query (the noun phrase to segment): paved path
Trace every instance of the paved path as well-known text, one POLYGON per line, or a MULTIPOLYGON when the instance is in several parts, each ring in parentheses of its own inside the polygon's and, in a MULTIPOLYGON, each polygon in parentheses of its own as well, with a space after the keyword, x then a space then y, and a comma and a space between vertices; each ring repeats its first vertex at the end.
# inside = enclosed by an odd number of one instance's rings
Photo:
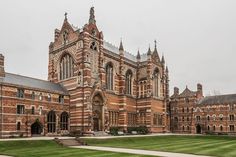
POLYGON ((9 157, 11 156, 0 155, 0 157, 9 157))
POLYGON ((90 150, 107 151, 123 153, 135 154, 144 155, 160 156, 163 157, 210 157, 208 156, 192 155, 191 154, 175 153, 166 152, 156 151, 143 150, 135 149, 131 149, 121 148, 105 147, 89 146, 71 146, 71 148, 90 149, 88 150, 90 150))
POLYGON ((103 136, 93 137, 95 136, 87 137, 89 136, 85 137, 87 136, 83 137, 79 137, 81 138, 85 138, 100 139, 104 139, 119 138, 134 137, 142 137, 157 136, 167 136, 174 135, 179 136, 177 135, 184 136, 203 136, 200 134, 184 134, 168 133, 152 133, 154 134, 140 135, 129 135, 113 136, 109 135, 107 136, 103 136))

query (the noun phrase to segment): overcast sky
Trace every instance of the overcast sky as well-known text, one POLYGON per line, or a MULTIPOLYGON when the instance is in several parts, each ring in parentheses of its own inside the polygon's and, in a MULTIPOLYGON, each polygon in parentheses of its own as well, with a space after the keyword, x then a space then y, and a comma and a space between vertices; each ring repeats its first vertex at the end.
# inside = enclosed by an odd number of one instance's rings
POLYGON ((69 22, 76 26, 82 27, 88 20, 90 7, 94 5, 97 24, 98 28, 103 32, 105 40, 118 46, 122 36, 124 48, 131 53, 136 55, 138 47, 142 53, 147 53, 149 43, 153 50, 155 38, 158 42, 158 51, 160 56, 164 54, 170 73, 170 89, 172 94, 173 86, 178 86, 182 91, 188 85, 189 89, 196 90, 196 83, 202 83, 205 95, 213 94, 216 91, 220 91, 221 94, 236 93, 236 0, 115 0, 55 0, 57 1, 49 0, 0 0, 0 52, 4 54, 5 58, 5 71, 20 74, 37 78, 47 79, 48 53, 49 42, 53 41, 55 28, 61 28, 63 21, 65 12, 68 12, 68 18, 69 22))

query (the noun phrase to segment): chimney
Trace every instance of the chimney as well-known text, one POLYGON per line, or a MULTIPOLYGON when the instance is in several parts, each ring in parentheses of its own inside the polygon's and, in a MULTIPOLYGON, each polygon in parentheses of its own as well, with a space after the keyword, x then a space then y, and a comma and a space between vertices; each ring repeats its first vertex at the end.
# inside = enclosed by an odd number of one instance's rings
POLYGON ((179 95, 179 88, 175 87, 174 88, 174 95, 179 95))
POLYGON ((59 36, 60 32, 60 30, 56 29, 55 28, 54 35, 54 41, 56 41, 59 36))
POLYGON ((197 93, 199 97, 203 97, 203 91, 202 86, 199 82, 197 85, 197 93))
POLYGON ((5 77, 4 63, 4 57, 1 53, 0 55, 0 77, 5 77))

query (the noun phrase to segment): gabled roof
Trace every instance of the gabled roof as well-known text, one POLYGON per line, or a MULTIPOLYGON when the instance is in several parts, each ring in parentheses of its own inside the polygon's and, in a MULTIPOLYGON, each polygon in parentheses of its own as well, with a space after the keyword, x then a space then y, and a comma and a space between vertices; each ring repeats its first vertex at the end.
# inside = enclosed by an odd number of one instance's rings
POLYGON ((189 90, 186 86, 186 88, 180 95, 179 93, 179 97, 191 97, 196 95, 196 92, 189 90))
POLYGON ((212 105, 223 104, 227 104, 225 103, 229 104, 236 103, 236 94, 228 94, 230 95, 225 95, 209 96, 205 97, 198 101, 198 104, 201 105, 212 105))
POLYGON ((1 78, 0 79, 0 83, 21 86, 32 88, 40 89, 63 94, 68 94, 68 92, 62 85, 58 83, 54 83, 49 81, 43 80, 38 79, 25 76, 9 73, 5 73, 5 77, 1 78))

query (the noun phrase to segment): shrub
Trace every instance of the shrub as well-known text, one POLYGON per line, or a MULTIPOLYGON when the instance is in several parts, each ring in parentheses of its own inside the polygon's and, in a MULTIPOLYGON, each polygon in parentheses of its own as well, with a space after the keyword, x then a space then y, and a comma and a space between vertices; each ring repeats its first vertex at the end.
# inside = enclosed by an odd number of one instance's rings
POLYGON ((118 132, 120 128, 118 127, 110 127, 110 134, 115 136, 118 135, 118 132))
POLYGON ((137 128, 137 132, 140 134, 148 134, 149 132, 148 128, 145 126, 140 126, 137 128))
POLYGON ((73 137, 78 137, 82 136, 82 134, 81 130, 74 130, 70 131, 69 135, 73 137))

